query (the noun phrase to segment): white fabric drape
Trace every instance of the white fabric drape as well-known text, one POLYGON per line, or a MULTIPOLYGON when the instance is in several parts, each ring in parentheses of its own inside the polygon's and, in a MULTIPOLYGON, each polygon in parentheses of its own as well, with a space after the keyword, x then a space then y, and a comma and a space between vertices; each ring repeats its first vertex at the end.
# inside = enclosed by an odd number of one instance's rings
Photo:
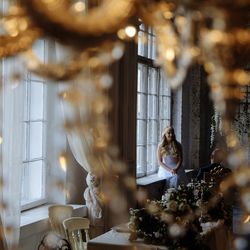
MULTIPOLYGON (((80 165, 82 167, 86 170, 87 174, 86 181, 87 186, 88 186, 84 192, 84 198, 89 211, 89 215, 92 225, 96 224, 98 220, 102 218, 102 208, 100 196, 100 181, 96 176, 92 174, 92 167, 89 163, 85 152, 89 152, 91 149, 91 141, 83 135, 83 134, 76 130, 72 130, 66 133, 66 134, 71 152, 76 160, 80 165)), ((67 118, 67 114, 70 113, 70 108, 67 103, 63 103, 63 108, 65 116, 65 120, 67 118)))
POLYGON ((102 217, 102 211, 100 195, 100 182, 98 178, 94 175, 91 172, 91 166, 88 161, 86 156, 86 152, 89 152, 89 147, 91 146, 87 139, 86 138, 85 139, 83 133, 79 134, 75 131, 71 131, 67 133, 67 136, 68 140, 71 151, 77 161, 88 173, 86 179, 86 183, 88 187, 86 189, 84 193, 84 198, 88 207, 91 221, 94 223, 99 219, 102 217))
POLYGON ((20 61, 16 58, 12 59, 4 60, 2 69, 4 74, 2 85, 2 90, 1 115, 2 121, 1 121, 3 141, 1 147, 2 158, 1 165, 1 174, 3 181, 3 186, 1 190, 1 196, 2 202, 6 204, 6 209, 1 212, 1 217, 4 228, 11 227, 11 230, 6 230, 4 231, 7 244, 9 249, 18 245, 19 238, 20 218, 21 194, 20 196, 21 188, 21 182, 22 150, 21 146, 22 136, 22 124, 23 104, 22 87, 19 81, 13 77, 13 74, 17 72, 22 72, 20 61))
POLYGON ((87 140, 82 133, 80 134, 75 131, 71 131, 67 133, 67 137, 70 148, 74 157, 77 161, 88 173, 86 178, 86 182, 87 186, 88 186, 84 192, 84 198, 86 202, 87 208, 88 206, 89 215, 92 224, 97 224, 98 220, 102 218, 102 208, 100 196, 100 182, 98 178, 94 175, 91 172, 91 166, 88 161, 86 156, 86 152, 89 152, 89 149, 90 145, 87 140))
MULTIPOLYGON (((67 137, 70 148, 77 162, 89 173, 91 170, 91 166, 90 166, 86 157, 85 153, 88 149, 90 146, 85 138, 85 140, 80 136, 77 134, 77 132, 72 131, 67 133, 67 137)), ((65 103, 64 106, 63 104, 65 111, 65 103)))
MULTIPOLYGON (((86 183, 88 186, 84 192, 84 196, 89 213, 90 220, 92 225, 94 225, 98 223, 102 217, 102 206, 100 196, 100 182, 98 178, 92 174, 92 166, 90 165, 86 156, 86 152, 89 152, 91 149, 91 136, 88 138, 82 133, 76 130, 72 130, 66 133, 70 149, 73 155, 76 160, 88 173, 86 179, 86 183)), ((65 121, 75 116, 81 117, 81 108, 77 109, 65 102, 63 102, 63 112, 65 117, 65 121)), ((56 57, 58 61, 65 61, 67 57, 67 50, 56 43, 56 57)), ((75 79, 73 84, 79 84, 80 79, 75 79)), ((62 88, 65 87, 62 83, 62 88)))

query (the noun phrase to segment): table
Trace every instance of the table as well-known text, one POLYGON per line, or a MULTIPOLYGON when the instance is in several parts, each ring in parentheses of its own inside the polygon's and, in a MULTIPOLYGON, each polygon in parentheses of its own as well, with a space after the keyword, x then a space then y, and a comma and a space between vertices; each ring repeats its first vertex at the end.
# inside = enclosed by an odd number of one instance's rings
POLYGON ((167 248, 163 246, 152 245, 148 244, 144 244, 142 240, 138 240, 135 242, 130 242, 129 239, 129 233, 123 232, 118 232, 114 230, 110 230, 110 231, 95 238, 90 240, 88 243, 88 245, 87 249, 90 250, 167 250, 167 248))
MULTIPOLYGON (((125 232, 124 227, 120 225, 104 234, 92 239, 88 242, 88 250, 167 250, 167 247, 159 245, 144 244, 142 239, 138 239, 132 242, 129 241, 129 232, 125 232)), ((205 237, 208 242, 210 249, 215 250, 227 250, 231 249, 231 238, 228 233, 228 231, 223 224, 223 221, 216 221, 218 222, 202 223, 204 241, 205 237)))

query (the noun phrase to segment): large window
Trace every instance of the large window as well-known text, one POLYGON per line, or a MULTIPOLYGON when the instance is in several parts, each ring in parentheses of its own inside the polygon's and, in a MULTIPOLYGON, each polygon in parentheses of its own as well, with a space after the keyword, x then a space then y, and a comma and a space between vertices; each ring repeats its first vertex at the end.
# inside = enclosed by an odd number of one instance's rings
MULTIPOLYGON (((26 208, 43 203, 45 202, 46 192, 45 188, 46 178, 46 127, 47 120, 46 119, 46 91, 47 87, 44 80, 28 72, 27 72, 23 82, 24 105, 23 120, 23 155, 22 178, 22 192, 21 203, 23 208, 26 208)), ((41 60, 45 61, 45 41, 39 41, 35 46, 34 50, 41 60)))
POLYGON ((155 66, 156 53, 155 36, 152 29, 146 29, 142 23, 140 26, 138 46, 138 66, 137 89, 137 177, 139 177, 151 174, 157 171, 158 167, 157 156, 157 149, 161 136, 164 127, 170 125, 171 111, 171 93, 170 89, 167 85, 162 72, 159 67, 155 66))
MULTIPOLYGON (((22 64, 23 58, 12 58, 10 59, 4 59, 1 66, 2 72, 3 86, 1 94, 1 110, 2 154, 2 168, 1 175, 8 185, 5 185, 5 195, 4 199, 7 203, 16 200, 18 209, 25 210, 46 203, 65 202, 65 194, 57 184, 58 183, 64 184, 66 181, 66 170, 61 167, 59 161, 59 155, 66 150, 66 139, 63 127, 62 105, 59 98, 60 88, 58 85, 31 73, 22 64), (15 197, 10 201, 7 199, 12 196, 15 197)), ((55 45, 54 41, 47 41, 39 40, 34 45, 33 50, 41 62, 48 63, 49 60, 56 60, 55 45)))

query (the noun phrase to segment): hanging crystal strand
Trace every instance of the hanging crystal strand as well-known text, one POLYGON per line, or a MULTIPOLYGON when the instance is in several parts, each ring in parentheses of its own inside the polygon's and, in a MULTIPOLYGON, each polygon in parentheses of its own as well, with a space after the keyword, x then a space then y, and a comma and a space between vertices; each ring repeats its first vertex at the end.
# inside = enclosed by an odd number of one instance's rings
MULTIPOLYGON (((18 4, 14 5, 13 3, 8 7, 8 11, 4 10, 4 16, 1 15, 1 32, 0 38, 1 42, 0 47, 0 58, 6 57, 13 56, 21 52, 28 50, 37 39, 41 36, 42 32, 39 28, 34 25, 31 21, 24 9, 18 4)), ((8 6, 9 2, 14 2, 12 1, 5 1, 8 6)))

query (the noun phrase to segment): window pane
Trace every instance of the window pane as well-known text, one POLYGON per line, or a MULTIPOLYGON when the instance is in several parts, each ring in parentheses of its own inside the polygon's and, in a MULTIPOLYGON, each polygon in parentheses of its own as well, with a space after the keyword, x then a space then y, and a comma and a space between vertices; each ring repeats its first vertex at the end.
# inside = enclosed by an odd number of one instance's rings
POLYGON ((147 133, 147 129, 146 124, 147 124, 145 120, 137 120, 137 145, 146 145, 147 135, 146 137, 147 133))
POLYGON ((138 75, 137 79, 138 77, 137 91, 143 93, 147 93, 147 67, 146 67, 142 64, 138 64, 138 75))
POLYGON ((155 171, 157 167, 157 145, 153 144, 149 144, 147 147, 147 173, 151 173, 155 171))
POLYGON ((157 59, 157 55, 156 42, 156 38, 154 35, 153 37, 152 52, 152 59, 155 60, 157 59))
POLYGON ((157 119, 158 115, 158 100, 157 96, 149 95, 148 98, 148 118, 151 119, 157 119))
POLYGON ((146 170, 146 146, 137 146, 137 174, 142 173, 144 173, 146 170))
POLYGON ((38 158, 41 158, 43 155, 43 126, 42 122, 31 122, 30 125, 30 143, 29 147, 30 153, 30 160, 38 158))
POLYGON ((151 28, 149 28, 148 31, 148 39, 147 37, 148 43, 148 58, 152 59, 152 60, 156 59, 156 40, 154 30, 151 28))
POLYGON ((145 33, 141 31, 139 31, 138 34, 138 55, 142 56, 146 56, 146 47, 147 49, 145 42, 145 33))
POLYGON ((166 96, 171 96, 171 89, 167 84, 166 82, 163 82, 163 94, 166 96))
POLYGON ((24 115, 23 120, 26 121, 29 119, 29 94, 28 84, 26 81, 24 84, 24 92, 23 90, 24 96, 24 115))
POLYGON ((170 108, 170 104, 171 100, 170 97, 163 96, 160 100, 160 118, 163 119, 170 119, 170 112, 171 112, 170 108))
MULTIPOLYGON (((45 63, 45 44, 44 40, 38 40, 33 46, 33 50, 35 54, 42 63, 45 63)), ((30 74, 30 79, 35 80, 41 81, 42 79, 38 76, 34 74, 30 74)))
POLYGON ((23 137, 22 135, 23 145, 22 149, 23 151, 23 161, 27 161, 28 159, 27 143, 28 133, 28 129, 29 127, 27 123, 23 123, 23 137))
POLYGON ((167 119, 170 117, 170 98, 168 97, 163 97, 163 107, 162 114, 162 118, 167 119))
POLYGON ((148 50, 147 48, 148 46, 146 36, 147 38, 147 33, 145 31, 145 26, 142 22, 142 25, 141 23, 139 27, 138 38, 138 55, 145 57, 147 57, 148 50))
POLYGON ((43 186, 43 161, 33 161, 35 162, 31 162, 24 164, 23 169, 22 193, 22 199, 21 201, 22 205, 41 199, 44 197, 43 186))
POLYGON ((158 140, 160 143, 162 139, 162 134, 164 130, 165 127, 167 127, 167 123, 166 125, 165 120, 161 120, 159 125, 158 140))
POLYGON ((148 122, 148 126, 147 141, 148 144, 158 144, 158 138, 157 134, 158 128, 157 129, 158 125, 157 127, 158 124, 157 120, 149 120, 148 122))
POLYGON ((157 106, 158 102, 157 104, 158 99, 157 96, 151 95, 149 95, 148 98, 148 118, 151 119, 157 119, 158 115, 158 104, 157 106))
POLYGON ((157 95, 158 93, 158 74, 156 69, 152 68, 150 68, 149 71, 149 78, 148 76, 149 80, 148 78, 149 85, 148 83, 149 87, 149 93, 157 95))
POLYGON ((147 117, 147 96, 143 94, 140 94, 139 92, 137 99, 137 118, 140 119, 146 119, 147 117))
POLYGON ((28 162, 27 164, 23 164, 22 169, 22 178, 21 195, 21 200, 22 206, 25 202, 26 204, 28 200, 28 182, 25 180, 28 179, 28 162))
POLYGON ((161 95, 170 96, 171 94, 171 90, 167 83, 163 72, 161 70, 161 72, 160 76, 161 74, 160 87, 160 93, 161 95))
POLYGON ((149 54, 148 58, 153 59, 153 47, 154 37, 153 36, 149 34, 148 37, 148 42, 149 40, 148 45, 148 56, 149 54))
POLYGON ((43 119, 43 104, 44 98, 43 100, 44 92, 44 84, 40 82, 33 82, 35 83, 31 83, 30 88, 31 91, 30 92, 31 99, 30 106, 30 119, 32 120, 43 119))

